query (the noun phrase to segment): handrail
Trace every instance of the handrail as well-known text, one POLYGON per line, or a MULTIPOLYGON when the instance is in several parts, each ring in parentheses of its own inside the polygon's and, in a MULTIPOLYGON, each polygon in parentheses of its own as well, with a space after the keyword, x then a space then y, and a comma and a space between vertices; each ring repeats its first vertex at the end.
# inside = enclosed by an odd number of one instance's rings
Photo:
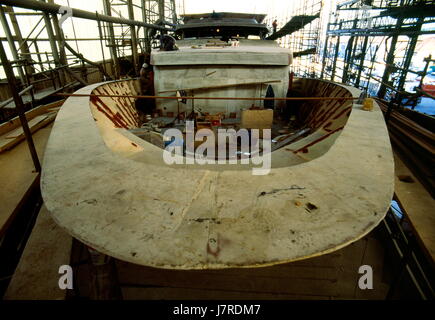
MULTIPOLYGON (((0 104, 0 109, 4 107, 10 103, 14 100, 13 97, 10 98, 4 101, 0 104)), ((33 85, 31 85, 27 87, 18 93, 19 96, 21 96, 23 95, 30 90, 33 89, 33 85)))

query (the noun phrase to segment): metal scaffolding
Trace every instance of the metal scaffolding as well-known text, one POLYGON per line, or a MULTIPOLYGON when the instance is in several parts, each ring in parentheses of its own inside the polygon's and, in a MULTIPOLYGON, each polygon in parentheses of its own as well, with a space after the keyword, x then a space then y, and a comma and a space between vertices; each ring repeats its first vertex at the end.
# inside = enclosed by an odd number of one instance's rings
MULTIPOLYGON (((101 0, 101 12, 90 12, 78 9, 72 8, 72 24, 74 32, 74 37, 66 38, 59 24, 59 10, 61 6, 52 0, 35 1, 31 0, 4 0, 0 5, 0 22, 6 36, 0 40, 5 41, 12 56, 10 60, 14 73, 18 78, 16 90, 20 92, 25 88, 31 87, 23 97, 24 104, 34 106, 42 91, 46 91, 43 97, 55 92, 73 87, 77 84, 84 85, 88 83, 88 71, 93 68, 92 73, 99 71, 104 77, 100 80, 118 78, 122 76, 137 76, 141 64, 144 60, 143 56, 149 53, 151 45, 151 30, 166 32, 173 29, 173 24, 177 19, 174 0, 101 0), (99 32, 99 37, 91 38, 77 38, 74 27, 77 18, 96 21, 99 32), (91 61, 78 51, 80 41, 94 41, 99 43, 101 48, 101 56, 98 62, 91 61), (34 25, 28 35, 21 33, 20 24, 30 21, 20 18, 34 16, 34 25), (49 42, 49 50, 43 48, 45 42, 49 42), (106 61, 107 55, 107 47, 110 54, 110 61, 106 61), (20 12, 21 8, 35 11, 20 12), (71 40, 75 42, 76 49, 73 48, 71 40)), ((14 102, 1 103, 0 110, 0 120, 5 120, 17 114, 13 111, 14 102)), ((11 93, 1 89, 0 99, 7 101, 11 97, 11 93)))
MULTIPOLYGON (((100 33, 100 38, 81 39, 73 38, 65 39, 58 23, 58 16, 61 5, 55 4, 53 0, 43 1, 25 0, 5 0, 0 7, 0 21, 5 32, 7 41, 15 61, 22 62, 16 69, 22 83, 26 82, 23 59, 27 61, 26 71, 30 75, 35 72, 40 72, 64 65, 67 65, 68 59, 81 59, 67 47, 68 55, 65 51, 65 44, 69 41, 98 41, 103 42, 109 48, 114 67, 113 77, 120 77, 119 58, 128 58, 134 66, 133 75, 137 72, 139 61, 138 57, 140 53, 149 52, 151 40, 148 36, 151 30, 158 30, 165 32, 172 30, 172 26, 176 19, 175 5, 174 0, 117 0, 102 0, 101 2, 104 13, 92 12, 72 8, 72 17, 97 21, 100 33), (36 15, 41 17, 28 36, 23 38, 17 18, 20 15, 36 15), (51 52, 40 52, 37 45, 41 41, 50 41, 51 52), (28 12, 18 13, 14 11, 13 6, 26 9, 36 10, 36 12, 28 12), (40 37, 45 30, 47 38, 40 37), (164 18, 159 20, 154 18, 159 15, 164 18), (7 19, 6 15, 9 15, 10 23, 7 19), (164 10, 161 15, 158 10, 164 10), (49 58, 44 62, 44 56, 49 58), (14 33, 12 33, 11 26, 13 27, 14 33), (35 71, 35 66, 40 69, 35 71), (32 50, 28 49, 33 46, 32 50)), ((66 76, 59 74, 60 79, 65 81, 66 76)), ((102 42, 102 61, 104 59, 104 51, 102 42)), ((62 70, 56 73, 66 73, 62 70)))
POLYGON ((19 116, 35 167, 37 172, 41 169, 24 111, 37 106, 40 102, 56 93, 69 91, 88 84, 92 79, 87 78, 90 74, 98 72, 99 76, 95 82, 127 76, 136 77, 145 56, 150 52, 152 31, 171 32, 177 20, 174 0, 101 0, 104 13, 92 12, 71 8, 71 18, 73 22, 74 38, 66 38, 59 22, 61 6, 50 0, 35 1, 31 0, 3 0, 0 5, 0 21, 6 37, 0 39, 0 48, 1 64, 8 80, 0 84, 0 122, 19 116), (83 39, 77 38, 74 28, 74 22, 76 18, 96 21, 100 37, 83 39), (101 58, 98 62, 91 61, 79 52, 78 41, 98 41, 101 48, 101 58), (28 35, 24 35, 20 28, 20 16, 36 16, 35 23, 28 35), (50 50, 40 50, 41 42, 49 42, 50 50), (111 61, 106 61, 104 45, 109 48, 111 61), (7 42, 12 59, 7 54, 2 42, 7 42), (76 49, 67 42, 75 41, 76 49), (34 11, 18 12, 20 8, 34 11))
POLYGON ((426 74, 428 64, 432 61, 430 56, 425 59, 426 65, 425 70, 416 70, 412 68, 412 62, 423 35, 435 34, 434 28, 426 28, 429 24, 435 22, 435 1, 405 0, 398 1, 380 0, 360 0, 358 1, 347 1, 337 5, 327 26, 326 39, 322 54, 322 67, 319 77, 341 82, 366 90, 370 94, 388 100, 394 99, 400 102, 406 97, 408 105, 415 106, 421 94, 423 79, 426 74), (421 76, 420 86, 414 91, 418 94, 413 94, 411 89, 406 90, 405 86, 411 75, 421 76))
POLYGON ((99 24, 100 34, 106 46, 110 48, 110 52, 111 58, 114 62, 115 76, 118 78, 121 72, 120 60, 126 60, 130 62, 132 67, 126 73, 131 76, 136 75, 143 60, 139 56, 140 54, 145 55, 150 53, 154 34, 159 28, 150 28, 145 25, 160 26, 160 32, 166 32, 178 22, 174 0, 102 0, 104 5, 104 11, 105 15, 122 19, 126 15, 130 20, 141 19, 145 24, 143 27, 132 25, 128 27, 122 24, 115 25, 110 22, 102 22, 99 24))
MULTIPOLYGON (((294 57, 294 61, 291 67, 291 71, 297 76, 304 77, 315 77, 320 71, 320 62, 319 64, 320 55, 319 50, 323 31, 322 26, 323 17, 321 15, 324 5, 323 0, 305 0, 300 5, 295 7, 278 21, 278 25, 282 26, 299 16, 301 22, 299 26, 296 19, 294 28, 297 30, 278 39, 278 43, 283 47, 291 49, 294 57), (304 18, 308 18, 311 22, 304 24, 304 18)), ((274 17, 267 17, 266 23, 271 26, 274 17)))
MULTIPOLYGON (((289 48, 293 51, 295 60, 292 70, 295 74, 299 76, 314 77, 318 70, 319 52, 318 52, 320 44, 321 34, 321 19, 319 17, 301 29, 295 32, 283 39, 284 46, 289 48)), ((323 5, 322 1, 318 0, 312 0, 308 1, 304 1, 302 6, 298 7, 292 15, 320 15, 323 5)))
MULTIPOLYGON (((425 35, 435 34, 435 29, 429 25, 435 22, 435 0, 365 0, 335 1, 307 0, 295 7, 284 20, 278 22, 281 26, 292 17, 318 17, 291 34, 278 39, 281 46, 293 49, 294 60, 291 70, 296 76, 328 79, 357 87, 371 94, 387 100, 393 99, 415 108, 422 95, 432 96, 422 89, 423 79, 433 61, 431 55, 420 59, 420 68, 414 67, 416 53, 425 35), (408 88, 412 74, 419 77, 420 84, 415 88, 408 88)), ((267 24, 271 24, 271 18, 267 24)))

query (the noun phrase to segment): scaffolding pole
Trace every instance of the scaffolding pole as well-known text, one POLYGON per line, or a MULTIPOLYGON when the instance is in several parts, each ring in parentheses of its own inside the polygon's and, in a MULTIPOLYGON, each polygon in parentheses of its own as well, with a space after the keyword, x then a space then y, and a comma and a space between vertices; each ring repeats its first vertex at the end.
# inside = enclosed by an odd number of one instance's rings
MULTIPOLYGON (((119 78, 120 74, 120 68, 116 50, 116 43, 114 31, 113 24, 112 22, 108 22, 107 26, 107 30, 109 37, 109 48, 112 61, 113 65, 112 70, 113 70, 113 74, 115 78, 119 78)), ((111 16, 111 5, 110 0, 104 0, 104 11, 107 16, 111 16)), ((100 17, 100 15, 97 16, 100 17)))
MULTIPOLYGON (((0 20, 8 42, 10 50, 12 54, 13 59, 16 61, 20 60, 12 35, 12 33, 7 22, 3 6, 0 5, 0 20)), ((21 80, 21 83, 24 84, 26 79, 23 71, 21 67, 22 66, 17 66, 19 76, 21 80)))
MULTIPOLYGON (((156 29, 167 31, 173 31, 173 29, 158 25, 145 23, 145 22, 121 18, 115 17, 108 15, 97 15, 93 12, 72 8, 72 17, 86 19, 94 21, 98 19, 105 22, 122 24, 146 27, 156 29)), ((59 14, 59 9, 63 6, 56 4, 52 3, 48 3, 32 0, 2 0, 2 3, 9 6, 13 6, 22 8, 27 9, 41 11, 48 13, 55 14, 59 14)))
MULTIPOLYGON (((134 25, 130 25, 131 43, 131 47, 133 60, 134 68, 134 73, 137 74, 139 61, 138 63, 138 53, 137 44, 138 46, 136 34, 136 29, 134 25)), ((128 11, 129 19, 134 20, 134 13, 132 0, 127 0, 128 11)))
POLYGON ((35 147, 30 129, 28 125, 27 119, 25 115, 25 111, 23 102, 21 97, 18 92, 17 88, 16 79, 11 65, 8 59, 2 43, 0 41, 0 59, 7 77, 9 87, 15 103, 15 107, 17 111, 29 149, 34 165, 36 172, 41 172, 41 167, 35 147))

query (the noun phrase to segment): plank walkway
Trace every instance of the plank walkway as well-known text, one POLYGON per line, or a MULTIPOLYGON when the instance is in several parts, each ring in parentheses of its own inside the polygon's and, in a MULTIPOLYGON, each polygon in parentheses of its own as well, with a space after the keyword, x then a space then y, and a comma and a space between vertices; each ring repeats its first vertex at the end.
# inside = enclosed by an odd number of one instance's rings
MULTIPOLYGON (((28 147, 26 142, 22 141, 17 146, 10 150, 0 154, 0 174, 1 180, 0 205, 0 237, 4 232, 14 216, 14 212, 17 207, 30 187, 34 182, 38 175, 35 171, 28 147)), ((52 124, 33 134, 35 147, 41 161, 43 158, 45 148, 51 129, 52 124)))
POLYGON ((425 188, 404 164, 400 158, 395 154, 395 193, 401 206, 404 210, 413 228, 414 232, 417 236, 423 248, 434 264, 435 261, 435 217, 434 213, 435 207, 435 201, 425 188))

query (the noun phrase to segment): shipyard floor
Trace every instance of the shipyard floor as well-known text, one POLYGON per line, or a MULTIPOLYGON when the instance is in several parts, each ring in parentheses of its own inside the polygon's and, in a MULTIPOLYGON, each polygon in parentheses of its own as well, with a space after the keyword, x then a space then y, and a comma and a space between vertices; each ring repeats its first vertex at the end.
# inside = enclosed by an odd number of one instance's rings
MULTIPOLYGON (((385 251, 375 232, 363 239, 339 251, 315 258, 276 266, 260 268, 193 271, 177 270, 166 270, 139 266, 116 260, 117 273, 123 299, 282 299, 385 299, 391 280, 388 269, 392 267, 385 264, 385 251), (370 264, 374 270, 374 290, 359 290, 358 285, 358 267, 363 264, 370 264)), ((31 236, 26 250, 5 296, 6 299, 47 299, 88 298, 92 296, 91 279, 86 248, 64 233, 54 223, 43 207, 36 223, 35 231, 31 236), (75 290, 61 291, 57 285, 58 276, 57 271, 59 265, 68 264, 71 256, 71 264, 75 272, 75 290), (39 283, 29 290, 29 283, 39 283)))
MULTIPOLYGON (((271 299, 387 299, 420 298, 411 282, 401 276, 401 260, 394 256, 393 245, 389 238, 385 220, 377 228, 365 237, 342 249, 329 254, 309 259, 269 267, 194 271, 166 270, 140 266, 120 261, 114 260, 117 275, 116 284, 119 288, 123 299, 271 299), (358 271, 361 265, 370 265, 373 270, 373 289, 361 290, 358 285, 361 275, 358 271)), ((87 248, 70 236, 54 223, 44 206, 40 204, 39 212, 28 240, 21 243, 22 254, 13 273, 1 279, 3 283, 7 282, 3 299, 94 299, 91 277, 90 257, 87 248), (71 265, 74 271, 74 290, 60 290, 58 285, 59 275, 58 271, 61 265, 71 265)), ((38 175, 32 171, 32 164, 25 140, 11 150, 0 154, 0 175, 8 177, 5 192, 1 192, 2 201, 7 207, 2 206, 1 214, 3 231, 9 225, 15 211, 14 206, 19 207, 23 199, 30 198, 28 188, 38 189, 38 175), (6 165, 14 165, 14 171, 6 165)), ((51 124, 33 134, 39 157, 43 158, 44 149, 52 126, 51 124)), ((425 238, 424 231, 432 235, 433 221, 420 219, 423 232, 420 237, 428 248, 428 255, 433 254, 433 237, 425 238)), ((433 199, 427 194, 427 200, 419 201, 419 205, 413 209, 418 211, 418 206, 423 206, 420 211, 426 211, 425 206, 433 204, 433 199)), ((400 160, 396 156, 396 170, 406 170, 400 160)), ((391 211, 388 216, 391 221, 395 219, 391 211)), ((407 188, 406 195, 413 194, 407 188)))

